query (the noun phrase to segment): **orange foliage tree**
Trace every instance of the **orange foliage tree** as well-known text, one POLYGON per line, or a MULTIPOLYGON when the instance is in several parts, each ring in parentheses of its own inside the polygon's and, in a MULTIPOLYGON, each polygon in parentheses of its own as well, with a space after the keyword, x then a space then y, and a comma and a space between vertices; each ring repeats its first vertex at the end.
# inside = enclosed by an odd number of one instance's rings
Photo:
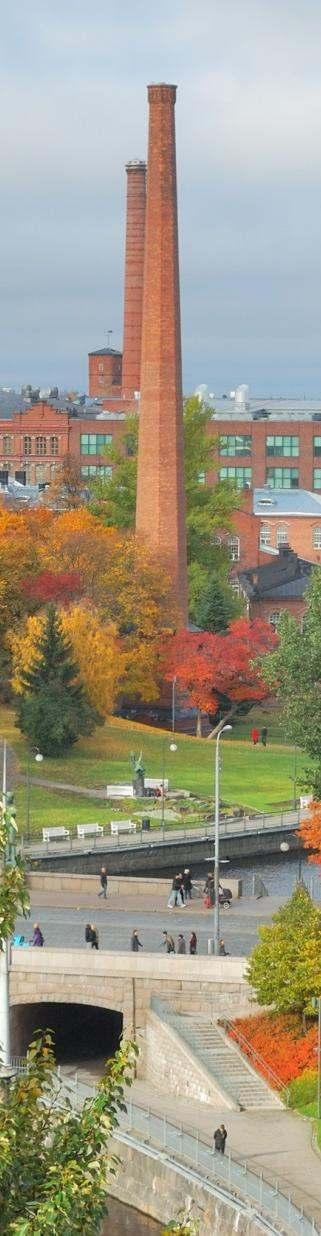
MULTIPOLYGON (((100 715, 105 717, 113 711, 123 670, 123 658, 118 646, 117 632, 114 624, 104 624, 95 610, 83 602, 60 610, 60 623, 63 634, 68 637, 76 662, 79 667, 81 681, 86 690, 90 702, 100 715)), ((8 638, 12 655, 12 687, 17 695, 22 694, 25 675, 36 665, 38 653, 39 642, 45 626, 46 614, 42 612, 28 617, 22 629, 12 632, 8 638)))
POLYGON ((270 1081, 270 1069, 280 1081, 286 1084, 301 1074, 304 1069, 316 1069, 317 1027, 315 1020, 304 1034, 302 1030, 302 1021, 298 1014, 278 1014, 263 1013, 234 1020, 231 1036, 237 1040, 241 1035, 240 1044, 243 1050, 253 1061, 252 1048, 260 1057, 254 1062, 259 1071, 270 1081))
POLYGON ((258 659, 274 648, 277 642, 277 637, 270 624, 260 619, 249 620, 241 618, 231 622, 226 632, 220 633, 182 631, 167 640, 164 651, 165 677, 169 682, 175 676, 180 687, 186 693, 191 704, 197 708, 199 715, 202 710, 213 716, 219 711, 228 719, 233 716, 240 708, 265 698, 270 691, 263 680, 258 659))
POLYGON ((298 834, 308 852, 308 861, 321 866, 321 801, 314 800, 301 821, 298 834))

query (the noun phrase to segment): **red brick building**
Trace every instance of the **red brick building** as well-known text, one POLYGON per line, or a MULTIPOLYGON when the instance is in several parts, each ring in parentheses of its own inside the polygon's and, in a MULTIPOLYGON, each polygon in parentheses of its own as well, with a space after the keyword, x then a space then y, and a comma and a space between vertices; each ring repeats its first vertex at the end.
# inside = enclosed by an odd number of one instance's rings
POLYGON ((253 619, 258 617, 267 621, 276 627, 283 611, 291 612, 298 622, 302 621, 306 607, 305 595, 313 567, 311 563, 299 558, 289 547, 284 546, 270 561, 239 574, 240 591, 245 601, 248 617, 253 619))

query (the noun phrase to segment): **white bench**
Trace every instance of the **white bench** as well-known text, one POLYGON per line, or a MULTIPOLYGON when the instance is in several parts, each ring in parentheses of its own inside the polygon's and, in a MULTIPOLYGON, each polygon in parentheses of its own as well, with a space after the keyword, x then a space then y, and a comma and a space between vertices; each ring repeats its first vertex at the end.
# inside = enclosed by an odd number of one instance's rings
POLYGON ((87 836, 92 836, 103 835, 103 827, 97 823, 91 824, 85 824, 77 825, 77 834, 78 838, 84 838, 87 836))
POLYGON ((42 833, 44 843, 53 840, 64 840, 69 838, 71 831, 62 826, 59 827, 51 827, 43 828, 42 833))
POLYGON ((134 790, 132 784, 127 783, 125 784, 113 784, 107 785, 106 789, 106 793, 107 797, 112 798, 121 798, 125 797, 134 798, 134 790))
POLYGON ((136 832, 137 823, 129 819, 128 820, 116 821, 111 821, 111 835, 117 835, 120 833, 131 833, 136 832))

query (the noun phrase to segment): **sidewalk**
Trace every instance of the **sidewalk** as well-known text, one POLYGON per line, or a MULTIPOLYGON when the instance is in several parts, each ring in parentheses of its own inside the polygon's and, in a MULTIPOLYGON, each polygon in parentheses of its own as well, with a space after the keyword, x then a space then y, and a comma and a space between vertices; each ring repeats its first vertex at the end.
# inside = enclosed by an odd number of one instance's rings
POLYGON ((251 1169, 261 1171, 271 1180, 278 1180, 282 1191, 292 1194, 293 1200, 320 1224, 321 1220, 321 1154, 312 1147, 312 1124, 297 1114, 289 1111, 235 1112, 205 1104, 198 1103, 193 1099, 158 1094, 146 1081, 136 1080, 130 1092, 133 1101, 145 1107, 149 1106, 154 1110, 166 1116, 176 1124, 181 1122, 212 1140, 214 1130, 223 1120, 228 1130, 227 1147, 234 1157, 246 1160, 251 1169))

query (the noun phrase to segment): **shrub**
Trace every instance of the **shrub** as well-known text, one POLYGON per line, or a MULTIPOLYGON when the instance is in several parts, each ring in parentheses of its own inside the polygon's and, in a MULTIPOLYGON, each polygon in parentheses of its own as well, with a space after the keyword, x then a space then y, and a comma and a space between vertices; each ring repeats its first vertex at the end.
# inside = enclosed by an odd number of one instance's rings
POLYGON ((269 1071, 270 1068, 282 1084, 287 1084, 307 1070, 311 1070, 315 1067, 316 1057, 315 1050, 317 1046, 317 1025, 315 1020, 310 1021, 307 1031, 303 1034, 301 1018, 298 1014, 261 1013, 256 1015, 234 1020, 235 1039, 238 1031, 249 1044, 248 1051, 242 1042, 242 1050, 252 1059, 251 1047, 255 1050, 262 1059, 261 1063, 254 1061, 255 1066, 270 1082, 269 1071))
POLYGON ((310 1068, 305 1070, 301 1075, 293 1080, 289 1087, 289 1107, 299 1108, 305 1108, 309 1105, 315 1103, 317 1092, 317 1081, 318 1075, 316 1070, 310 1068))

